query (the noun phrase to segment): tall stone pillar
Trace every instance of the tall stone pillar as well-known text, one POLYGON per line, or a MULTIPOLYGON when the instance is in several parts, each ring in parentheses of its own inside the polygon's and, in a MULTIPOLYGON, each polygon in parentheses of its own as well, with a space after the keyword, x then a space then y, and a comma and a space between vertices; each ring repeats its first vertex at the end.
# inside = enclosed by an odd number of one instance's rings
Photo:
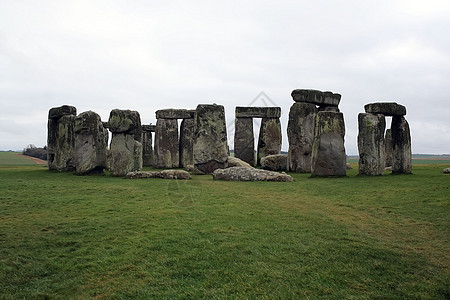
POLYGON ((143 166, 152 166, 154 165, 154 161, 153 144, 152 132, 155 132, 155 125, 142 125, 143 137, 142 141, 143 149, 143 155, 142 153, 143 161, 143 166))
POLYGON ((282 141, 281 126, 279 118, 262 118, 261 124, 258 141, 257 165, 260 165, 260 160, 264 157, 270 155, 280 154, 281 150, 282 141))
POLYGON ((386 163, 386 167, 390 167, 392 166, 393 158, 393 150, 392 137, 392 133, 391 129, 387 129, 386 131, 385 138, 385 149, 386 163))
POLYGON ((194 126, 194 118, 186 118, 181 122, 180 131, 179 153, 180 157, 180 167, 186 168, 188 166, 193 166, 194 164, 193 148, 194 126))
POLYGON ((157 119, 155 131, 154 156, 154 168, 179 168, 179 152, 178 129, 178 123, 177 119, 157 119))
POLYGON ((383 175, 385 170, 385 151, 384 134, 386 125, 385 124, 385 119, 384 115, 379 114, 361 113, 358 116, 359 133, 358 134, 359 165, 359 175, 383 175))
POLYGON ((346 157, 344 144, 345 126, 343 114, 339 112, 333 112, 321 111, 316 116, 314 141, 312 151, 312 165, 311 170, 312 176, 346 176, 346 157))
POLYGON ((412 158, 411 141, 410 130, 409 125, 406 119, 402 116, 393 116, 392 121, 392 128, 391 126, 392 134, 393 151, 393 155, 392 174, 412 174, 412 158))
POLYGON ((248 163, 252 166, 256 165, 255 164, 254 135, 253 128, 253 118, 245 117, 237 117, 235 120, 235 125, 234 148, 234 156, 248 163))
POLYGON ((287 132, 289 144, 288 157, 288 169, 293 172, 307 173, 311 173, 311 156, 314 137, 315 118, 318 111, 315 104, 302 102, 296 102, 290 108, 287 132))

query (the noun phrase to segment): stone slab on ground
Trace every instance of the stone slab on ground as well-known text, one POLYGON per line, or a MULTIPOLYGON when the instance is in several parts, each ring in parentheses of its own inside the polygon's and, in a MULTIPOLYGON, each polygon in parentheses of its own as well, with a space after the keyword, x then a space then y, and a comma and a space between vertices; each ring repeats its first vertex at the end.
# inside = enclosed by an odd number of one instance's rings
POLYGON ((262 168, 269 170, 276 171, 286 171, 288 168, 288 155, 286 154, 278 154, 274 155, 269 155, 262 158, 261 159, 261 164, 262 168))
POLYGON ((126 174, 126 177, 131 179, 146 178, 152 178, 173 179, 189 179, 191 178, 189 172, 188 172, 184 170, 174 170, 170 169, 172 170, 154 171, 142 171, 130 172, 126 174))
POLYGON ((219 169, 215 170, 212 174, 214 180, 237 181, 264 181, 285 182, 289 182, 293 181, 293 178, 285 173, 281 173, 259 169, 254 168, 238 167, 233 167, 225 169, 219 169))

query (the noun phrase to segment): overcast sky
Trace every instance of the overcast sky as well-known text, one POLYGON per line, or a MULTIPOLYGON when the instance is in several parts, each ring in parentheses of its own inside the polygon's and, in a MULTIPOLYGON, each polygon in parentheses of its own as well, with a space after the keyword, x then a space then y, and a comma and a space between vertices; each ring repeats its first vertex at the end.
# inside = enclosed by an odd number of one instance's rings
MULTIPOLYGON (((155 110, 167 108, 194 108, 200 103, 215 103, 224 105, 229 126, 228 136, 231 147, 234 134, 234 107, 248 105, 263 91, 276 105, 282 107, 283 151, 288 149, 286 133, 288 111, 293 102, 290 94, 293 89, 310 88, 342 94, 340 107, 346 122, 346 154, 357 154, 357 117, 367 103, 393 101, 405 105, 412 135, 413 153, 450 154, 450 1, 394 1, 260 1, 122 1, 116 0, 94 1, 0 0, 0 150, 21 150, 29 144, 40 146, 46 145, 48 109, 66 104, 77 106, 78 113, 89 110, 97 111, 105 122, 113 108, 139 110, 143 124, 156 123, 155 110)), ((264 97, 254 102, 254 106, 272 105, 264 97)))

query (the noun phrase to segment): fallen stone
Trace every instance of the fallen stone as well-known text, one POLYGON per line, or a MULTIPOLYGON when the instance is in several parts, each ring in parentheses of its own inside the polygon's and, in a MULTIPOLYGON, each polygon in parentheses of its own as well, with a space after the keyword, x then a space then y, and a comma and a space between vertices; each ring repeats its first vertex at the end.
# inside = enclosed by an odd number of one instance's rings
POLYGON ((385 115, 386 116, 402 116, 406 115, 406 107, 402 105, 398 104, 394 102, 379 102, 377 103, 373 103, 367 104, 364 106, 365 110, 366 113, 381 114, 385 115))
POLYGON ((261 159, 261 164, 262 168, 269 170, 276 171, 286 171, 288 168, 288 155, 286 154, 278 154, 274 155, 269 155, 262 158, 261 159))
POLYGON ((349 170, 353 169, 350 163, 346 163, 346 169, 349 170))
POLYGON ((285 173, 281 173, 265 170, 253 168, 239 167, 233 167, 231 168, 223 169, 219 169, 215 170, 212 174, 214 180, 239 181, 266 181, 285 182, 289 182, 293 181, 293 178, 285 173))
POLYGON ((240 167, 253 168, 250 164, 236 157, 233 157, 229 156, 228 159, 228 167, 240 167))
POLYGON ((193 118, 194 116, 195 110, 181 109, 162 109, 164 110, 160 110, 156 111, 156 118, 159 119, 186 119, 193 118))
POLYGON ((281 108, 279 107, 236 107, 235 112, 235 117, 238 118, 280 118, 281 116, 281 108))
POLYGON ((358 137, 359 163, 359 175, 366 175, 375 176, 384 174, 386 164, 385 159, 385 143, 384 139, 385 125, 385 118, 383 114, 361 113, 358 116, 358 128, 359 126, 358 137))
POLYGON ((77 114, 77 110, 76 107, 67 105, 62 105, 64 106, 56 107, 52 108, 49 110, 48 119, 58 119, 66 115, 75 115, 77 114))
POLYGON ((282 137, 280 119, 278 118, 262 118, 258 141, 257 160, 257 165, 260 165, 260 159, 268 155, 272 155, 281 153, 282 137))
POLYGON ((445 168, 444 170, 443 168, 443 173, 446 174, 450 174, 450 168, 445 168))
POLYGON ((292 91, 291 96, 295 102, 303 102, 312 103, 316 105, 323 106, 338 106, 340 102, 341 96, 340 94, 329 92, 324 92, 316 90, 308 89, 297 89, 292 91))
POLYGON ((256 165, 255 164, 254 136, 253 129, 253 118, 242 118, 240 117, 235 119, 235 125, 234 148, 234 153, 235 157, 240 159, 246 162, 252 166, 256 165))
POLYGON ((173 179, 179 179, 186 180, 191 178, 189 173, 187 171, 181 170, 165 170, 161 171, 143 171, 127 172, 126 177, 131 179, 148 178, 152 178, 173 179))

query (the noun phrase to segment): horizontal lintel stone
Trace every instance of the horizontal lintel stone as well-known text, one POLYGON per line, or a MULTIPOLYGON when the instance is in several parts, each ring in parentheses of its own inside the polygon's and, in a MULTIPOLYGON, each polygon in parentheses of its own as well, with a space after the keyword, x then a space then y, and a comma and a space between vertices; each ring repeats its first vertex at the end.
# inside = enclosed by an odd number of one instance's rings
POLYGON ((280 118, 281 114, 281 108, 279 107, 236 107, 235 112, 235 117, 238 118, 280 118))
POLYGON ((159 119, 185 119, 194 118, 194 116, 195 110, 181 109, 164 109, 156 111, 156 118, 159 119))
POLYGON ((322 107, 327 106, 338 106, 340 102, 341 98, 340 94, 327 91, 323 92, 318 90, 306 89, 294 89, 291 94, 292 97, 295 102, 303 102, 312 103, 318 105, 322 107))
POLYGON ((142 130, 146 132, 155 132, 156 126, 157 125, 142 125, 142 130))
POLYGON ((398 104, 394 102, 379 102, 375 103, 371 103, 364 106, 365 110, 366 113, 381 114, 385 115, 386 116, 402 116, 406 115, 406 107, 402 105, 398 104))
POLYGON ((48 119, 58 119, 65 115, 76 115, 77 113, 77 111, 75 107, 74 106, 64 105, 63 106, 51 108, 49 111, 48 119))

